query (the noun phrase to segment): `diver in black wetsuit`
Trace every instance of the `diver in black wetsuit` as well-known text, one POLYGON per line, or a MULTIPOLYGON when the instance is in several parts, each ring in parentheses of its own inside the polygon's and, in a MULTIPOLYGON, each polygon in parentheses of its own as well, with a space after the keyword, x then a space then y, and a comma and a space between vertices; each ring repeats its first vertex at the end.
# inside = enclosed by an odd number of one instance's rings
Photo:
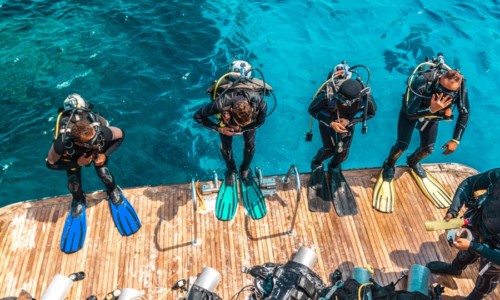
POLYGON ((439 261, 429 262, 427 266, 433 273, 441 273, 455 275, 460 275, 465 268, 479 259, 480 260, 479 273, 474 290, 468 295, 467 300, 482 299, 494 290, 497 285, 500 278, 500 167, 486 172, 469 177, 462 182, 457 189, 452 204, 448 210, 444 219, 447 220, 457 217, 458 213, 465 204, 467 210, 463 217, 469 219, 468 229, 472 231, 473 238, 472 242, 464 238, 458 238, 453 242, 453 246, 460 250, 451 264, 439 261), (473 192, 487 189, 486 193, 476 198, 473 192))
POLYGON ((433 152, 438 130, 439 121, 446 120, 453 121, 452 108, 457 107, 458 115, 452 139, 445 143, 442 148, 445 155, 454 152, 459 144, 469 119, 469 103, 465 80, 460 72, 453 70, 445 64, 441 52, 436 59, 419 64, 408 80, 408 86, 402 100, 402 106, 399 114, 396 143, 391 149, 387 158, 384 162, 378 179, 373 190, 373 207, 381 212, 390 213, 394 210, 395 195, 394 184, 395 166, 398 159, 408 147, 415 128, 420 132, 420 145, 412 154, 407 157, 407 164, 411 169, 411 173, 421 190, 434 205, 439 208, 448 208, 452 201, 451 197, 440 183, 421 166, 420 161, 433 152))
POLYGON ((78 204, 85 204, 86 201, 81 182, 81 166, 88 166, 93 163, 97 173, 106 187, 110 196, 114 202, 119 202, 121 198, 114 179, 109 170, 107 164, 108 159, 113 152, 121 145, 124 137, 124 133, 120 128, 108 126, 107 121, 89 109, 88 104, 79 94, 72 94, 64 101, 66 110, 60 113, 62 117, 58 118, 59 122, 55 138, 46 159, 46 164, 49 169, 66 171, 68 180, 68 188, 73 197, 72 205, 72 209, 78 209, 78 204))
POLYGON ((452 114, 451 106, 455 104, 459 113, 453 136, 442 148, 445 155, 454 152, 460 142, 469 118, 469 107, 468 94, 463 76, 457 70, 451 70, 442 74, 434 72, 423 73, 415 79, 403 102, 398 121, 397 142, 391 149, 387 159, 384 163, 383 170, 384 179, 389 180, 393 179, 395 164, 398 159, 408 147, 415 127, 420 132, 420 146, 407 159, 408 165, 419 175, 423 173, 419 162, 433 152, 438 130, 438 121, 445 120, 452 120, 452 114))
POLYGON ((359 95, 363 89, 363 85, 357 79, 348 79, 342 82, 332 99, 329 99, 325 93, 319 93, 313 100, 308 109, 311 116, 318 120, 320 133, 323 145, 318 151, 311 164, 312 170, 322 165, 323 161, 333 156, 332 160, 329 164, 329 168, 337 168, 341 163, 347 159, 354 133, 354 125, 365 120, 372 118, 375 114, 376 110, 376 105, 370 92, 366 95, 366 99, 359 95), (364 116, 365 106, 367 114, 364 116))
POLYGON ((244 141, 244 147, 243 160, 240 166, 240 173, 242 178, 247 179, 251 173, 249 168, 255 152, 255 145, 256 129, 265 123, 267 111, 267 105, 263 98, 268 94, 273 88, 256 78, 251 78, 251 67, 249 63, 241 60, 232 62, 230 68, 230 72, 223 76, 208 89, 207 93, 211 95, 212 101, 202 107, 195 113, 193 117, 196 122, 208 129, 218 132, 221 140, 221 152, 226 164, 227 169, 225 173, 226 179, 230 181, 231 175, 236 172, 236 164, 233 158, 232 147, 233 136, 238 135, 243 135, 244 141))

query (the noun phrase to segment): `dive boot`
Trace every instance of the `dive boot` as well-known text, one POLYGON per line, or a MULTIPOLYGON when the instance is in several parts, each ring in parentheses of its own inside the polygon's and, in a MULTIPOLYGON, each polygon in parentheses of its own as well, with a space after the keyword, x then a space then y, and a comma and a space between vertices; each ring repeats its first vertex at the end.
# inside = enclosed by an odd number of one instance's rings
POLYGON ((462 271, 457 269, 453 268, 452 264, 443 262, 441 261, 432 261, 427 264, 427 268, 429 268, 432 273, 443 274, 453 275, 456 276, 461 275, 462 271))

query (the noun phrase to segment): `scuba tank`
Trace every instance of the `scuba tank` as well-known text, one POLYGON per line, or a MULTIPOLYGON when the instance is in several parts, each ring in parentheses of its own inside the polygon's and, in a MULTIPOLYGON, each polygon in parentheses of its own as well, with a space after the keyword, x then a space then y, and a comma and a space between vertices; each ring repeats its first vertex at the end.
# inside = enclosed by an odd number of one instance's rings
POLYGON ((242 271, 254 277, 254 282, 259 295, 258 299, 264 299, 283 300, 287 299, 306 300, 317 300, 319 296, 319 292, 326 287, 322 280, 316 273, 311 270, 317 259, 316 255, 313 250, 305 247, 301 247, 293 259, 283 265, 271 263, 266 263, 261 266, 255 266, 250 269, 244 268, 242 271))

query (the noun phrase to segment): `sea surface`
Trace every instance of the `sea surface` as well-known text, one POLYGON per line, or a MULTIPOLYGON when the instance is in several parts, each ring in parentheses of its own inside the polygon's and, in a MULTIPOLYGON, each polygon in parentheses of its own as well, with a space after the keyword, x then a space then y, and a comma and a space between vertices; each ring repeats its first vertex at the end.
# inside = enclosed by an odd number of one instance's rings
MULTIPOLYGON (((370 84, 378 109, 377 116, 368 122, 368 133, 363 135, 358 125, 348 161, 343 163, 343 169, 379 167, 396 139, 396 123, 407 79, 417 64, 442 52, 446 62, 466 75, 472 116, 456 153, 444 156, 439 148, 452 137, 454 122, 441 122, 435 152, 423 162, 457 162, 483 171, 500 166, 499 86, 500 70, 500 1, 395 1, 391 0, 221 1, 56 1, 0 0, 0 206, 25 200, 67 194, 65 172, 46 169, 45 158, 52 142, 57 110, 68 93, 79 93, 115 126, 122 128, 126 134, 125 143, 110 157, 110 168, 121 187, 183 183, 193 179, 210 180, 215 169, 222 177, 225 166, 220 154, 218 135, 193 122, 192 115, 200 106, 211 101, 205 92, 210 83, 225 74, 232 59, 247 60, 264 74, 266 82, 274 88, 277 100, 276 110, 258 130, 256 154, 251 167, 260 167, 264 175, 285 174, 293 163, 300 172, 309 172, 310 161, 321 144, 316 121, 313 125, 313 142, 304 141, 310 120, 307 109, 312 97, 333 66, 345 59, 349 65, 364 64, 371 70, 370 84)), ((103 188, 92 167, 84 169, 84 189, 89 192, 103 188)), ((242 163, 242 137, 234 139, 234 154, 237 162, 242 163)), ((413 151, 418 145, 419 137, 415 134, 409 150, 413 151)), ((397 164, 406 164, 403 156, 397 164)))

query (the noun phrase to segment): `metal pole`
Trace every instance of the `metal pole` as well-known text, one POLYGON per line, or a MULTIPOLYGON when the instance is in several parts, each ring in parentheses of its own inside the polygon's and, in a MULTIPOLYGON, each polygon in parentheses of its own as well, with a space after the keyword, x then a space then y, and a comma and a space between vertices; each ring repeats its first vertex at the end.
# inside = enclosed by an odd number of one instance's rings
POLYGON ((194 237, 192 241, 192 244, 196 246, 200 244, 199 242, 197 230, 197 213, 196 215, 197 209, 197 201, 196 186, 194 178, 193 177, 191 185, 192 189, 192 193, 193 211, 193 227, 194 237))
POLYGON ((301 194, 300 189, 301 191, 300 177, 299 173, 297 169, 294 165, 291 165, 286 176, 281 179, 284 184, 288 184, 290 180, 289 178, 293 170, 296 176, 296 182, 297 198, 297 202, 294 214, 293 215, 290 231, 289 229, 288 234, 292 236, 297 215, 300 202, 301 198, 301 194))

